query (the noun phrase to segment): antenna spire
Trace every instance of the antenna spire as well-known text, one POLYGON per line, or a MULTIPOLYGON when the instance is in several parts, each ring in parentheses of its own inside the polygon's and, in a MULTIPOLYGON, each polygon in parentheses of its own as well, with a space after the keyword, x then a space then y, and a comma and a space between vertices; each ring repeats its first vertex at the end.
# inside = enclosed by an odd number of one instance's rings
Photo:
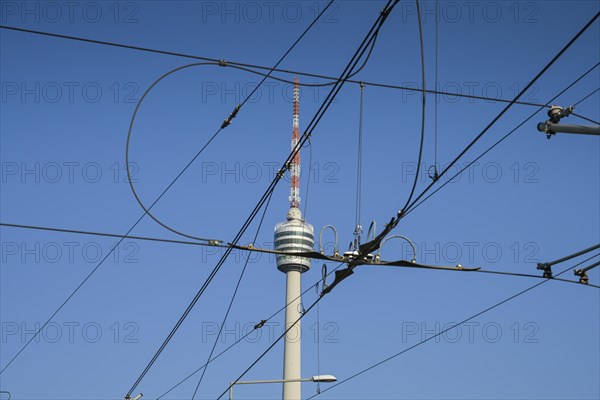
MULTIPOLYGON (((290 181, 290 195, 289 199, 291 208, 299 208, 300 202, 300 151, 298 151, 292 160, 290 167, 291 178, 290 181)), ((294 78, 293 101, 293 125, 291 145, 292 150, 296 147, 300 140, 299 129, 299 98, 300 96, 299 81, 297 77, 294 78)))

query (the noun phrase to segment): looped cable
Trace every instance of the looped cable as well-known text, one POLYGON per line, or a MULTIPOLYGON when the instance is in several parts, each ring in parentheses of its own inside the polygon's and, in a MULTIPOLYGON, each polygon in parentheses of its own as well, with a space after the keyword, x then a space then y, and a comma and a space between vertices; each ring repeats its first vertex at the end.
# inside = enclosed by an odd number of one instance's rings
POLYGON ((412 263, 416 263, 416 261, 417 253, 416 248, 413 243, 410 239, 404 236, 400 235, 394 235, 386 238, 382 241, 380 246, 376 255, 376 261, 380 261, 380 258, 381 250, 384 244, 389 240, 395 238, 399 238, 404 240, 408 242, 410 245, 412 249, 413 253, 413 257, 411 260, 412 263))
POLYGON ((338 235, 337 231, 335 227, 331 225, 325 225, 321 230, 319 240, 319 249, 321 254, 325 254, 323 246, 323 234, 326 229, 329 228, 333 231, 335 240, 334 243, 334 256, 339 256, 338 239, 338 235))

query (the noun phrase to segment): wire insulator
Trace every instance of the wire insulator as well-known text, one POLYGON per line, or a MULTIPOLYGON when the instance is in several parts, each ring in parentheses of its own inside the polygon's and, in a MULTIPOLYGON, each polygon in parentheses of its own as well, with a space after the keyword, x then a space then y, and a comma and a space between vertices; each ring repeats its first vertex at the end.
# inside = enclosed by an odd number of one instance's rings
POLYGON ((257 324, 254 326, 255 331, 257 329, 261 329, 265 324, 268 321, 263 319, 264 320, 262 320, 257 324))
POLYGON ((241 107, 242 106, 238 104, 230 114, 223 122, 221 126, 221 129, 224 129, 231 124, 233 119, 235 118, 241 107))

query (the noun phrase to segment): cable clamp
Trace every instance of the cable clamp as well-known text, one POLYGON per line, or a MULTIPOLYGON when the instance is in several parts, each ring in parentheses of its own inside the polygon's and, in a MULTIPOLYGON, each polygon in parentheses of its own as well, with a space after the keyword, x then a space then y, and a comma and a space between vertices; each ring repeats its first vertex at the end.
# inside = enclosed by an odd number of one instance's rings
POLYGON ((224 67, 228 66, 228 64, 226 60, 222 59, 221 58, 218 62, 218 64, 220 67, 224 67))
POLYGON ((223 122, 221 126, 221 129, 224 129, 232 123, 232 121, 237 115, 241 107, 241 106, 239 103, 230 114, 223 122))
POLYGON ((254 326, 255 331, 256 329, 260 329, 264 326, 267 321, 268 320, 261 320, 259 323, 254 326))
POLYGON ((574 270, 574 275, 580 277, 579 282, 579 283, 588 285, 587 284, 589 283, 589 278, 586 272, 581 269, 577 269, 579 270, 574 270))
POLYGON ((287 161, 282 168, 279 169, 277 173, 277 177, 280 179, 284 177, 285 172, 291 168, 291 162, 289 161, 287 161))
POLYGON ((551 265, 550 265, 546 263, 539 263, 537 264, 537 268, 538 270, 542 270, 544 271, 543 276, 544 278, 549 279, 553 278, 553 274, 552 272, 551 265))

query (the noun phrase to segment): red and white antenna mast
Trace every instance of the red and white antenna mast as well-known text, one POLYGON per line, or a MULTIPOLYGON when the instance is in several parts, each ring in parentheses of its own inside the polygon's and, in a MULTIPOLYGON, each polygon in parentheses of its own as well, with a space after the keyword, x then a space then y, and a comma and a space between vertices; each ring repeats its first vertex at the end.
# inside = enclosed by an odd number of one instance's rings
MULTIPOLYGON (((290 195, 289 199, 291 208, 299 208, 300 202, 300 151, 298 151, 292 160, 290 166, 291 182, 290 195)), ((299 129, 299 98, 300 96, 299 81, 297 77, 294 78, 293 101, 293 127, 291 145, 292 150, 296 147, 300 140, 299 129)))

